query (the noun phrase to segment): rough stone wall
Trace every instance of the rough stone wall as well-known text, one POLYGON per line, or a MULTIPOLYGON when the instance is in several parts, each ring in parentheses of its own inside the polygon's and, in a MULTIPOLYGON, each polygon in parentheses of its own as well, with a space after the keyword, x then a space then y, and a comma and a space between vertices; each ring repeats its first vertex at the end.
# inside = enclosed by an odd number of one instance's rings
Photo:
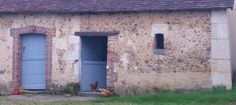
POLYGON ((65 84, 67 82, 77 82, 79 79, 79 61, 75 63, 75 60, 79 59, 79 47, 78 47, 80 42, 79 37, 74 37, 73 33, 80 30, 80 20, 79 16, 62 14, 1 14, 0 17, 0 49, 1 53, 0 60, 0 70, 4 71, 6 72, 0 74, 0 84, 4 85, 9 86, 9 84, 12 80, 12 55, 13 39, 10 35, 10 29, 15 28, 25 27, 32 26, 37 26, 51 28, 55 28, 56 30, 56 35, 53 39, 52 58, 52 82, 55 83, 65 84))
POLYGON ((0 70, 5 72, 1 72, 0 77, 0 85, 2 85, 1 89, 4 85, 6 87, 10 86, 8 85, 11 81, 12 73, 12 43, 13 42, 11 37, 10 36, 10 32, 7 27, 11 26, 11 22, 7 19, 6 20, 2 20, 2 17, 0 17, 0 31, 1 29, 0 38, 0 49, 1 53, 0 60, 0 70))
POLYGON ((166 89, 170 90, 185 89, 190 89, 211 88, 211 71, 210 67, 211 41, 211 20, 210 11, 205 12, 190 12, 146 13, 119 14, 103 15, 87 15, 81 17, 81 31, 94 31, 98 32, 102 31, 119 31, 118 42, 109 46, 118 56, 119 60, 115 68, 118 73, 118 80, 115 84, 115 91, 120 94, 127 93, 146 92, 150 92, 154 90, 166 89), (153 32, 158 26, 162 26, 167 29, 160 29, 164 32, 165 42, 165 46, 164 55, 159 55, 154 53, 154 46, 153 48, 154 41, 153 32))
POLYGON ((113 65, 114 72, 118 73, 118 78, 114 84, 116 93, 120 94, 143 93, 150 92, 162 89, 174 90, 183 89, 190 89, 211 88, 211 70, 210 66, 211 44, 211 34, 210 11, 203 12, 180 12, 146 13, 107 14, 91 15, 80 15, 58 14, 4 14, 0 15, 0 48, 1 52, 0 61, 0 69, 6 70, 0 77, 1 84, 9 85, 12 79, 12 45, 13 41, 10 35, 10 29, 13 28, 25 27, 34 25, 43 27, 54 28, 56 29, 56 37, 53 37, 52 68, 52 83, 63 84, 67 82, 79 81, 80 61, 79 52, 80 44, 80 38, 73 36, 74 32, 80 31, 84 32, 89 31, 98 32, 119 31, 118 39, 113 40, 113 42, 108 42, 108 49, 114 53, 117 58, 113 65), (153 34, 157 32, 163 32, 165 39, 165 46, 164 55, 159 55, 154 53, 155 49, 153 46, 155 41, 153 34), (74 61, 78 59, 78 63, 74 61))

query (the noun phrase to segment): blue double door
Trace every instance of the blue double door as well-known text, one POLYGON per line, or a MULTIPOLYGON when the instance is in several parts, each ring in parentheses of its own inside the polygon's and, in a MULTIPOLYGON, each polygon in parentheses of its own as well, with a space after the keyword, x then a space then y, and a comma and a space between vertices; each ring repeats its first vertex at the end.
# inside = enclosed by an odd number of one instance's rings
POLYGON ((85 37, 81 37, 82 41, 82 45, 81 52, 82 59, 81 81, 81 91, 84 92, 98 91, 99 88, 106 88, 107 84, 106 80, 107 72, 106 68, 107 62, 107 37, 99 36, 83 36, 85 37), (96 87, 96 91, 92 89, 91 84, 97 85, 96 87), (96 83, 97 81, 97 84, 96 83))
POLYGON ((46 48, 46 39, 45 35, 33 34, 29 34, 31 35, 23 35, 22 38, 22 82, 22 87, 25 89, 33 90, 44 89, 46 88, 46 48))

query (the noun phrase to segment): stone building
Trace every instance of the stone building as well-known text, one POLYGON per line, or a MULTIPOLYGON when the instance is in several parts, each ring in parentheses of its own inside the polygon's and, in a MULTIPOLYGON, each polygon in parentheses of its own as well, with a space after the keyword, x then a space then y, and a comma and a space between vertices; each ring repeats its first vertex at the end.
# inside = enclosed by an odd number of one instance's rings
POLYGON ((161 90, 188 90, 203 89, 222 86, 228 89, 232 88, 228 24, 226 10, 233 7, 233 0, 129 0, 72 0, 68 1, 62 0, 9 0, 0 2, 0 85, 14 89, 21 87, 30 90, 47 89, 54 85, 65 85, 72 82, 79 82, 82 93, 83 92, 91 91, 91 84, 97 84, 99 88, 113 88, 116 93, 123 94, 146 93, 161 90))
POLYGON ((234 55, 236 52, 236 46, 235 46, 236 44, 234 40, 236 40, 236 35, 235 37, 236 33, 236 29, 235 31, 236 23, 236 7, 235 7, 236 5, 234 1, 234 8, 227 11, 228 13, 229 28, 230 36, 231 41, 230 39, 231 53, 231 64, 233 76, 233 83, 235 83, 236 77, 236 56, 234 55))

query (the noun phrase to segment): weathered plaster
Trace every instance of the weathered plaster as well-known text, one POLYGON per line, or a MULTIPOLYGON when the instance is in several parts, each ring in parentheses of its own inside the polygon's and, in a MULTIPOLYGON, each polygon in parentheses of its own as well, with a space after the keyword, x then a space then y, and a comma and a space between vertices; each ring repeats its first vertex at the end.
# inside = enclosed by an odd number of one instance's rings
POLYGON ((210 11, 206 12, 198 12, 154 13, 142 13, 107 15, 87 15, 81 17, 81 31, 99 31, 120 31, 119 38, 117 43, 109 46, 118 54, 118 58, 119 60, 117 64, 118 76, 118 80, 115 84, 115 90, 121 94, 125 93, 134 87, 140 92, 150 91, 160 89, 169 89, 173 90, 180 89, 188 89, 211 88, 211 71, 210 67, 211 49, 211 34, 210 11), (153 53, 153 42, 154 38, 152 34, 156 31, 162 31, 165 35, 165 55, 157 55, 153 53), (163 26, 162 29, 157 28, 163 26))
POLYGON ((142 94, 149 93, 162 90, 174 90, 172 91, 179 90, 181 91, 186 90, 201 89, 210 88, 211 81, 209 80, 210 76, 210 73, 192 72, 180 72, 178 73, 144 73, 141 75, 131 74, 127 75, 123 75, 119 74, 119 82, 117 82, 115 86, 116 90, 116 93, 123 95, 124 94, 142 94))
POLYGON ((31 26, 37 26, 51 28, 55 28, 56 30, 56 37, 53 38, 52 59, 52 82, 54 82, 62 84, 69 82, 74 82, 79 81, 79 76, 78 72, 80 68, 79 69, 79 47, 78 47, 80 43, 79 37, 74 37, 73 33, 80 30, 80 17, 78 16, 67 14, 1 14, 0 17, 0 47, 1 51, 0 62, 0 68, 6 70, 5 74, 0 74, 0 84, 3 84, 8 86, 9 84, 12 80, 12 53, 13 41, 11 36, 10 35, 10 29, 31 26))
MULTIPOLYGON (((218 31, 211 27, 214 25, 220 29, 221 26, 213 23, 211 25, 211 11, 203 11, 183 12, 141 13, 107 14, 87 15, 71 14, 5 14, 0 16, 0 45, 1 51, 0 62, 0 67, 6 70, 5 74, 0 74, 0 78, 1 84, 7 84, 11 81, 12 67, 12 37, 10 37, 10 29, 13 28, 24 27, 34 25, 43 27, 54 28, 56 29, 56 35, 53 39, 52 58, 52 82, 58 84, 64 84, 68 82, 72 82, 79 81, 80 71, 80 38, 73 36, 74 32, 110 32, 119 31, 119 35, 114 37, 110 37, 108 43, 108 65, 113 69, 110 76, 118 76, 118 78, 107 77, 109 83, 114 81, 114 84, 107 84, 110 86, 114 86, 116 93, 122 94, 135 93, 143 93, 155 91, 162 89, 175 90, 188 90, 206 88, 211 88, 213 83, 214 85, 217 81, 211 72, 213 67, 220 71, 223 67, 228 68, 228 61, 215 61, 216 66, 212 66, 214 60, 210 58, 216 53, 211 53, 211 51, 218 51, 217 47, 211 45, 214 45, 212 39, 216 39, 217 36, 224 40, 228 37, 223 36, 218 31), (154 33, 164 33, 165 43, 165 52, 162 56, 154 53, 154 33), (211 30, 220 34, 213 35, 211 30), (226 66, 220 66, 226 64, 226 66)), ((230 82, 222 75, 216 75, 220 78, 224 78, 223 82, 230 82)))

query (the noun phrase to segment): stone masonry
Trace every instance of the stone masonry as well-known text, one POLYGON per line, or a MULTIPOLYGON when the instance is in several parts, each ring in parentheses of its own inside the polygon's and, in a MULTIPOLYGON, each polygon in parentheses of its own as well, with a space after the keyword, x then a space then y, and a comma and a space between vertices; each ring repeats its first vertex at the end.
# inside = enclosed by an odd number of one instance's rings
POLYGON ((227 15, 226 11, 212 11, 211 14, 211 23, 212 27, 211 40, 212 52, 211 50, 212 56, 211 68, 212 78, 212 85, 216 87, 222 86, 227 88, 225 89, 231 89, 232 87, 232 75, 231 66, 230 59, 231 61, 230 53, 229 36, 228 23, 227 19, 227 15))
POLYGON ((48 62, 47 72, 49 83, 53 84, 64 85, 71 82, 79 82, 81 75, 80 37, 73 34, 76 32, 119 32, 118 35, 108 37, 107 72, 107 79, 108 87, 114 89, 116 93, 121 95, 130 94, 141 94, 153 92, 161 90, 187 90, 208 89, 214 86, 223 86, 230 90, 232 86, 231 79, 231 72, 230 63, 228 30, 225 10, 217 11, 203 10, 205 11, 187 11, 165 12, 148 12, 126 13, 83 14, 75 13, 33 13, 11 14, 0 14, 0 48, 1 52, 0 59, 0 71, 5 70, 3 73, 0 73, 0 84, 9 87, 15 87, 20 86, 20 62, 18 62, 20 55, 19 48, 20 42, 18 37, 20 34, 37 32, 43 34, 49 34, 47 50, 49 55, 47 56, 48 62), (164 48, 162 54, 156 53, 155 42, 155 36, 158 32, 164 34, 164 48), (11 36, 17 28, 18 34, 11 36), (26 29, 22 31, 18 29, 26 29))

